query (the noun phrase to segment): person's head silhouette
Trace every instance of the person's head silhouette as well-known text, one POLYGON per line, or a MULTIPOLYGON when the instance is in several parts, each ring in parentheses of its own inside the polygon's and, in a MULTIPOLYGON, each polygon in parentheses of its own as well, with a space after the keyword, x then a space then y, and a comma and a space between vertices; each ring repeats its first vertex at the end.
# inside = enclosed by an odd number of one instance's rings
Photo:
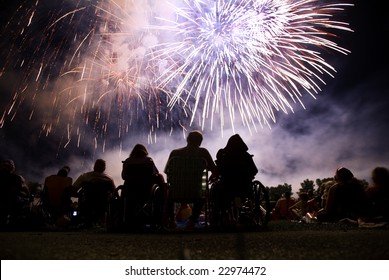
POLYGON ((203 137, 202 133, 198 131, 193 131, 188 134, 187 141, 188 145, 193 146, 201 147, 200 146, 202 142, 203 138, 203 137))

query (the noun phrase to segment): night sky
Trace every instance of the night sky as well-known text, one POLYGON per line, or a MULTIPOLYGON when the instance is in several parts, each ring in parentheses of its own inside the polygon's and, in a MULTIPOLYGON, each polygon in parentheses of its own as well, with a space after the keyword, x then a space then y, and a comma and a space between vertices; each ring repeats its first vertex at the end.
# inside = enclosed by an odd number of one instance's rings
MULTIPOLYGON (((314 99, 306 94, 303 98, 306 109, 297 104, 293 104, 294 112, 276 114, 277 122, 268 127, 260 128, 249 133, 246 127, 236 126, 236 130, 246 142, 259 170, 257 178, 267 186, 274 186, 285 183, 292 184, 293 190, 297 191, 302 180, 332 177, 336 169, 341 166, 348 167, 357 178, 370 180, 370 172, 376 166, 389 166, 389 82, 389 11, 383 7, 382 1, 375 0, 369 1, 349 1, 356 6, 347 8, 341 19, 349 23, 354 32, 337 32, 336 42, 352 52, 347 55, 332 52, 324 53, 325 59, 336 68, 335 78, 324 77, 326 85, 321 86, 322 90, 314 99)), ((139 142, 146 144, 150 154, 159 169, 163 170, 168 154, 172 149, 185 145, 185 137, 179 127, 171 133, 169 127, 158 132, 156 138, 150 138, 146 131, 141 129, 143 123, 139 123, 136 131, 122 139, 120 146, 116 140, 116 135, 108 133, 107 137, 109 144, 103 149, 86 142, 78 147, 73 141, 65 148, 66 139, 64 131, 57 131, 47 136, 41 133, 42 121, 37 113, 29 120, 32 104, 29 100, 19 105, 18 112, 13 118, 9 116, 5 117, 0 129, 0 159, 10 158, 15 161, 17 172, 25 177, 26 181, 43 182, 44 177, 56 172, 63 165, 69 165, 72 169, 70 175, 75 179, 80 173, 92 168, 93 161, 97 158, 105 158, 108 165, 107 172, 113 176, 117 185, 122 183, 120 178, 121 161, 125 159, 134 145, 139 142)), ((5 62, 23 55, 27 61, 43 54, 35 48, 9 54, 12 45, 24 42, 14 39, 7 23, 10 18, 12 23, 18 21, 12 17, 18 6, 18 1, 8 0, 0 0, 0 68, 2 72, 0 79, 0 117, 6 114, 5 110, 12 99, 14 90, 24 78, 20 72, 5 62)), ((215 158, 217 150, 225 146, 228 138, 234 132, 227 127, 222 134, 218 128, 211 129, 205 127, 203 144, 215 158)), ((44 15, 51 16, 50 10, 55 8, 55 4, 45 7, 30 27, 37 30, 46 24, 44 15)), ((63 30, 59 30, 51 40, 61 40, 61 36, 70 36, 63 30)), ((36 44, 35 38, 29 38, 31 45, 36 44)), ((68 57, 59 55, 59 60, 64 60, 68 57)))

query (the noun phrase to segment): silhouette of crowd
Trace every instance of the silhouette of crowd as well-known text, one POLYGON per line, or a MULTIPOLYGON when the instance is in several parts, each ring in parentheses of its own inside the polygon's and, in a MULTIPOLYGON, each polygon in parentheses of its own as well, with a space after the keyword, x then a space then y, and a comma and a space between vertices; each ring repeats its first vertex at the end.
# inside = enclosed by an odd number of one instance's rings
POLYGON ((75 180, 69 175, 71 170, 69 166, 62 166, 56 174, 48 175, 44 180, 42 191, 34 197, 27 186, 23 177, 17 174, 15 163, 9 159, 2 161, 0 165, 1 201, 1 230, 19 227, 34 215, 34 222, 42 226, 50 226, 62 228, 88 228, 97 227, 113 231, 126 231, 150 229, 174 230, 183 223, 186 230, 193 230, 201 226, 236 226, 240 224, 266 225, 265 217, 272 221, 286 220, 302 223, 335 223, 345 221, 350 221, 363 225, 387 224, 389 220, 389 170, 384 167, 375 167, 371 174, 372 183, 366 188, 347 167, 336 168, 333 180, 323 183, 316 192, 299 192, 296 200, 290 192, 285 192, 274 204, 272 208, 267 204, 258 205, 259 197, 268 199, 268 188, 253 188, 255 177, 258 171, 248 147, 239 134, 231 135, 224 148, 218 150, 215 161, 208 150, 202 146, 203 136, 198 130, 188 133, 186 146, 171 150, 164 169, 165 177, 157 168, 145 145, 136 143, 127 159, 123 160, 121 175, 124 182, 117 187, 112 176, 106 173, 106 160, 97 158, 91 171, 81 174, 75 180))

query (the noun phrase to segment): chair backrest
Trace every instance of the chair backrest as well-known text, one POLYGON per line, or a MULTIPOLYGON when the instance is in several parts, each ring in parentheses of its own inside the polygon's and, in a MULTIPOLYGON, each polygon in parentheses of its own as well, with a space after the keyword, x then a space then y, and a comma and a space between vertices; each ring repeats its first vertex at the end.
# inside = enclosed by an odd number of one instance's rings
POLYGON ((168 186, 169 186, 169 198, 175 201, 189 201, 203 198, 203 176, 206 171, 207 166, 206 162, 203 158, 196 156, 178 156, 170 159, 167 164, 166 170, 168 186))
POLYGON ((54 209, 59 210, 62 208, 65 197, 64 196, 66 191, 68 191, 69 193, 69 198, 70 200, 70 189, 72 185, 72 179, 69 177, 64 177, 56 175, 46 177, 44 189, 45 193, 45 202, 49 208, 56 208, 54 209))
POLYGON ((132 163, 125 161, 123 164, 123 171, 124 179, 126 184, 135 185, 150 186, 150 189, 153 184, 154 178, 154 171, 153 164, 152 162, 132 163))
POLYGON ((111 193, 112 193, 112 182, 105 180, 93 180, 95 181, 84 182, 82 188, 84 193, 85 199, 85 200, 88 204, 106 206, 104 205, 108 205, 109 198, 111 193))
POLYGON ((153 162, 132 163, 124 161, 123 166, 123 173, 125 182, 124 183, 125 187, 129 188, 129 195, 135 196, 141 200, 145 200, 150 198, 151 194, 151 190, 155 182, 154 167, 153 162))

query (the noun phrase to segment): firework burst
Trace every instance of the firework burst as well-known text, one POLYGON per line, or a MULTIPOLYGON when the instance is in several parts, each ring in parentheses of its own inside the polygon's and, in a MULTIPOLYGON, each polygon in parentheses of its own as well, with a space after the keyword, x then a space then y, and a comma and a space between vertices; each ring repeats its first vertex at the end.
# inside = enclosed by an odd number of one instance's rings
POLYGON ((42 123, 40 133, 46 135, 57 133, 63 134, 62 144, 65 148, 72 140, 78 144, 89 141, 91 135, 95 146, 105 147, 107 142, 116 143, 131 132, 148 131, 148 142, 156 141, 156 131, 161 128, 165 130, 174 128, 180 120, 184 120, 187 115, 186 108, 172 110, 168 109, 169 96, 155 83, 158 72, 158 65, 151 61, 150 47, 158 43, 157 34, 148 28, 153 22, 155 7, 154 1, 85 1, 64 1, 57 3, 47 0, 37 0, 33 5, 28 1, 23 2, 7 25, 4 37, 11 37, 10 46, 2 67, 1 76, 7 76, 7 71, 17 73, 20 78, 14 91, 14 95, 3 112, 0 125, 3 126, 7 119, 12 121, 21 109, 29 108, 29 119, 38 118, 42 123))
POLYGON ((314 96, 325 81, 320 77, 325 74, 331 75, 336 70, 321 57, 321 51, 327 49, 345 54, 349 52, 329 39, 334 36, 328 31, 332 29, 351 31, 346 23, 333 20, 333 14, 343 10, 347 4, 323 4, 316 0, 254 0, 250 1, 234 0, 183 0, 180 6, 171 4, 175 12, 176 19, 159 19, 165 23, 161 29, 169 30, 173 39, 159 46, 157 58, 171 59, 172 63, 158 79, 161 87, 166 88, 175 87, 169 105, 174 106, 178 100, 185 100, 192 113, 191 121, 199 119, 203 128, 206 120, 210 119, 212 125, 215 114, 219 115, 222 128, 227 114, 232 125, 237 122, 236 115, 240 116, 240 121, 250 129, 258 124, 269 124, 269 120, 276 122, 275 111, 281 110, 286 113, 293 110, 292 103, 299 103, 304 106, 302 100, 303 92, 314 96))
POLYGON ((172 130, 178 127, 184 128, 194 124, 205 128, 209 121, 211 129, 218 120, 222 132, 226 122, 232 126, 243 123, 249 130, 276 121, 276 111, 293 111, 292 103, 303 104, 302 98, 305 93, 315 96, 324 82, 323 75, 331 75, 336 70, 322 58, 321 51, 328 50, 348 54, 347 50, 330 40, 334 37, 330 30, 351 31, 346 23, 334 20, 333 15, 343 10, 348 4, 324 4, 317 0, 170 0, 159 0, 137 1, 133 0, 77 1, 64 0, 59 3, 49 0, 36 0, 32 6, 29 0, 19 6, 13 18, 7 24, 2 37, 2 61, 0 78, 8 78, 12 72, 17 73, 18 79, 11 98, 3 110, 0 120, 0 127, 8 120, 12 121, 20 110, 29 109, 29 119, 38 118, 41 122, 40 134, 61 133, 64 148, 72 141, 78 144, 89 140, 91 134, 96 147, 111 142, 116 143, 127 135, 147 127, 150 142, 156 141, 157 130, 172 130))

